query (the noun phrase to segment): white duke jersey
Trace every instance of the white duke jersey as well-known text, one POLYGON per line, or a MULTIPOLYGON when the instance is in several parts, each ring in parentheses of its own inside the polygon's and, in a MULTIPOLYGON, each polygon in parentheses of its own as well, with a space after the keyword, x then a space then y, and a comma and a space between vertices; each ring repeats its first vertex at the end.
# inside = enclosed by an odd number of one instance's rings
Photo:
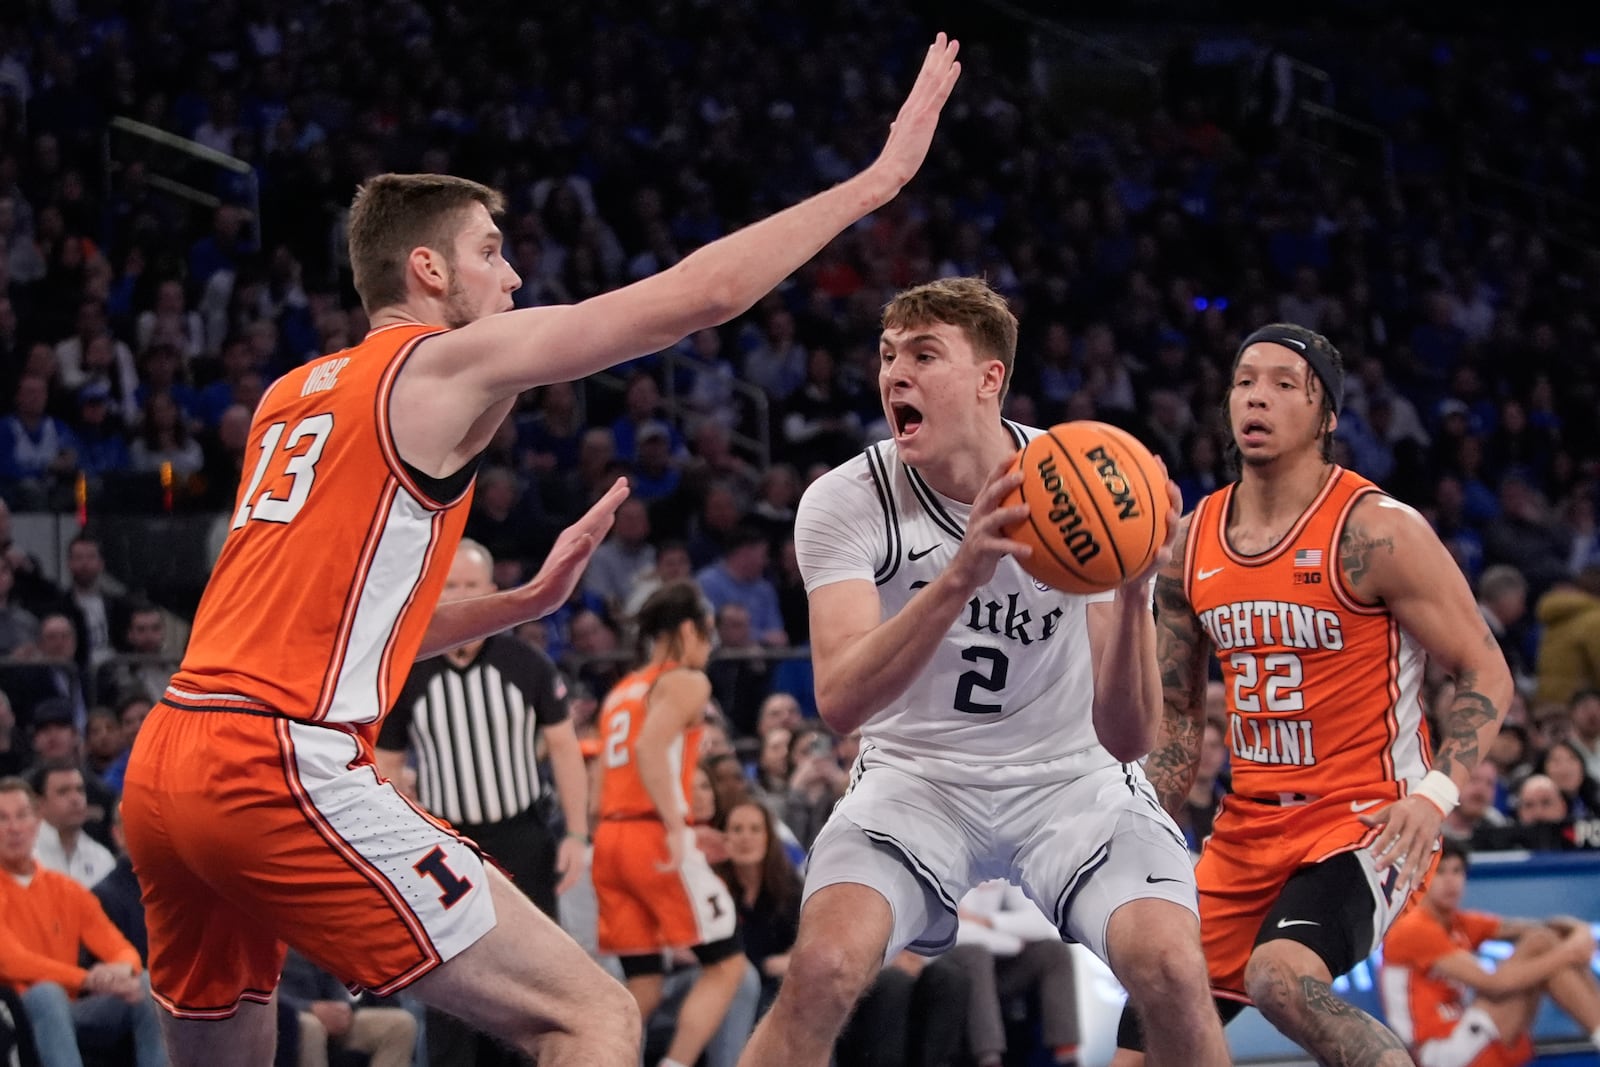
MULTIPOLYGON (((1062 780, 1117 762, 1098 742, 1092 722, 1094 684, 1086 619, 1087 604, 1112 597, 1065 594, 1035 581, 1008 556, 948 630, 929 663, 908 689, 862 727, 863 742, 874 758, 935 780, 994 785, 1062 780)), ((933 580, 956 555, 971 507, 937 494, 917 472, 899 460, 897 444, 887 439, 820 478, 803 494, 794 527, 797 556, 808 593, 839 581, 860 579, 876 583, 884 620, 902 611, 920 588, 933 580)), ((1006 427, 1021 445, 1044 431, 1007 422, 1006 427)))

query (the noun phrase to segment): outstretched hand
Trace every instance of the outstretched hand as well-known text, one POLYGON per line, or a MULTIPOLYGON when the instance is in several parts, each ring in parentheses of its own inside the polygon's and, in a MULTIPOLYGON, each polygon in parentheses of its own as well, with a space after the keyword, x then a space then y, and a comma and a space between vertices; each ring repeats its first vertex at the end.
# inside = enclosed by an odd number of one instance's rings
POLYGON ((940 32, 929 49, 917 78, 893 124, 884 147, 874 166, 893 182, 895 190, 903 187, 915 175, 925 159, 943 107, 960 75, 961 68, 956 59, 960 44, 940 32))
POLYGON ((1023 505, 1001 506, 1010 493, 1022 484, 1022 473, 1012 469, 1015 459, 1012 455, 995 469, 975 499, 961 544, 949 568, 965 588, 975 589, 992 579, 1000 559, 1008 555, 1025 560, 1032 552, 1031 546, 1010 538, 1006 533, 1027 517, 1028 509, 1023 505))
POLYGON ((617 509, 630 493, 626 478, 618 478, 610 489, 576 522, 562 531, 540 570, 524 588, 528 597, 528 618, 541 618, 556 610, 570 597, 594 552, 611 528, 617 509))

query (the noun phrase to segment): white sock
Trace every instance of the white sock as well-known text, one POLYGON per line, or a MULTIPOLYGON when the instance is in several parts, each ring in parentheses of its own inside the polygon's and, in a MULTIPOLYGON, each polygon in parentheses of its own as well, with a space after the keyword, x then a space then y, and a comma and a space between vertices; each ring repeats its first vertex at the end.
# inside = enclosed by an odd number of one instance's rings
POLYGON ((1591 1043, 1595 1045, 1597 1049, 1600 1049, 1600 1027, 1596 1027, 1589 1036, 1591 1043))
POLYGON ((687 1067, 687 1065, 682 1064, 670 1058, 664 1057, 659 1062, 659 1067, 687 1067))

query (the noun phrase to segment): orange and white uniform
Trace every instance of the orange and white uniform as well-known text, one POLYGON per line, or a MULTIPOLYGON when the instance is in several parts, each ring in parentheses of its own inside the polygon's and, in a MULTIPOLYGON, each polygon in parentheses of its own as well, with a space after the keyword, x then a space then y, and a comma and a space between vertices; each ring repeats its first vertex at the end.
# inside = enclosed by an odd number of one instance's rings
MULTIPOLYGON (((1196 870, 1205 952, 1218 995, 1244 999, 1243 971, 1262 921, 1289 877, 1302 868, 1366 846, 1379 832, 1360 823, 1358 815, 1403 797, 1428 772, 1430 745, 1420 696, 1426 655, 1383 606, 1362 603, 1346 588, 1339 563, 1339 542, 1347 517, 1358 501, 1380 490, 1361 476, 1334 466, 1319 496, 1277 546, 1257 556, 1242 556, 1228 545, 1226 530, 1233 497, 1233 486, 1205 497, 1191 518, 1184 563, 1184 589, 1201 627, 1216 649, 1226 690, 1227 736, 1234 793, 1225 798, 1196 870)), ((1394 917, 1388 909, 1373 919, 1376 940, 1394 917)))
MULTIPOLYGON (((597 900, 599 949, 604 953, 625 956, 657 954, 663 948, 687 948, 725 940, 733 935, 737 920, 730 893, 695 844, 693 831, 686 828, 681 867, 671 872, 659 869, 668 857, 664 825, 637 771, 636 745, 648 711, 650 695, 657 680, 677 665, 666 663, 642 668, 622 678, 609 694, 601 711, 602 779, 599 824, 595 832, 592 874, 597 900)), ((675 797, 686 822, 692 822, 690 798, 702 730, 696 725, 684 731, 669 747, 668 759, 679 788, 675 797)))
POLYGON ((243 999, 266 1003, 281 971, 285 940, 350 984, 391 993, 466 948, 495 924, 482 864, 472 844, 410 804, 374 770, 372 741, 420 648, 466 520, 473 469, 444 480, 425 477, 401 461, 389 431, 389 392, 406 357, 440 327, 404 324, 374 330, 361 344, 299 367, 272 384, 255 413, 230 531, 198 610, 184 662, 138 737, 127 774, 123 805, 129 848, 145 892, 154 994, 167 1011, 184 1018, 227 1018, 243 999))
POLYGON ((1386 1021, 1424 1067, 1518 1067, 1533 1060, 1532 1040, 1526 1030, 1510 1042, 1501 1041, 1494 1019, 1471 1006, 1470 992, 1456 981, 1435 975, 1432 970, 1439 961, 1460 951, 1474 951, 1499 930, 1502 921, 1492 914, 1457 910, 1447 926, 1422 907, 1413 908, 1394 923, 1385 941, 1381 987, 1386 1021))

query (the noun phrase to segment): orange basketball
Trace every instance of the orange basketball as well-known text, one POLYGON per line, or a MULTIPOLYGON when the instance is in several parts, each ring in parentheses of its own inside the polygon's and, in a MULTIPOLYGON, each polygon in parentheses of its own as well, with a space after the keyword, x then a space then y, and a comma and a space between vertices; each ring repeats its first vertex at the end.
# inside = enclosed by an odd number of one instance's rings
POLYGON ((1166 476, 1150 451, 1131 435, 1111 425, 1093 421, 1077 421, 1058 425, 1030 441, 1016 456, 1024 480, 1003 505, 1025 504, 1030 512, 1007 536, 1033 547, 1030 558, 1018 561, 1033 578, 1062 591, 1082 594, 1109 590, 1149 567, 1167 535, 1166 476))

